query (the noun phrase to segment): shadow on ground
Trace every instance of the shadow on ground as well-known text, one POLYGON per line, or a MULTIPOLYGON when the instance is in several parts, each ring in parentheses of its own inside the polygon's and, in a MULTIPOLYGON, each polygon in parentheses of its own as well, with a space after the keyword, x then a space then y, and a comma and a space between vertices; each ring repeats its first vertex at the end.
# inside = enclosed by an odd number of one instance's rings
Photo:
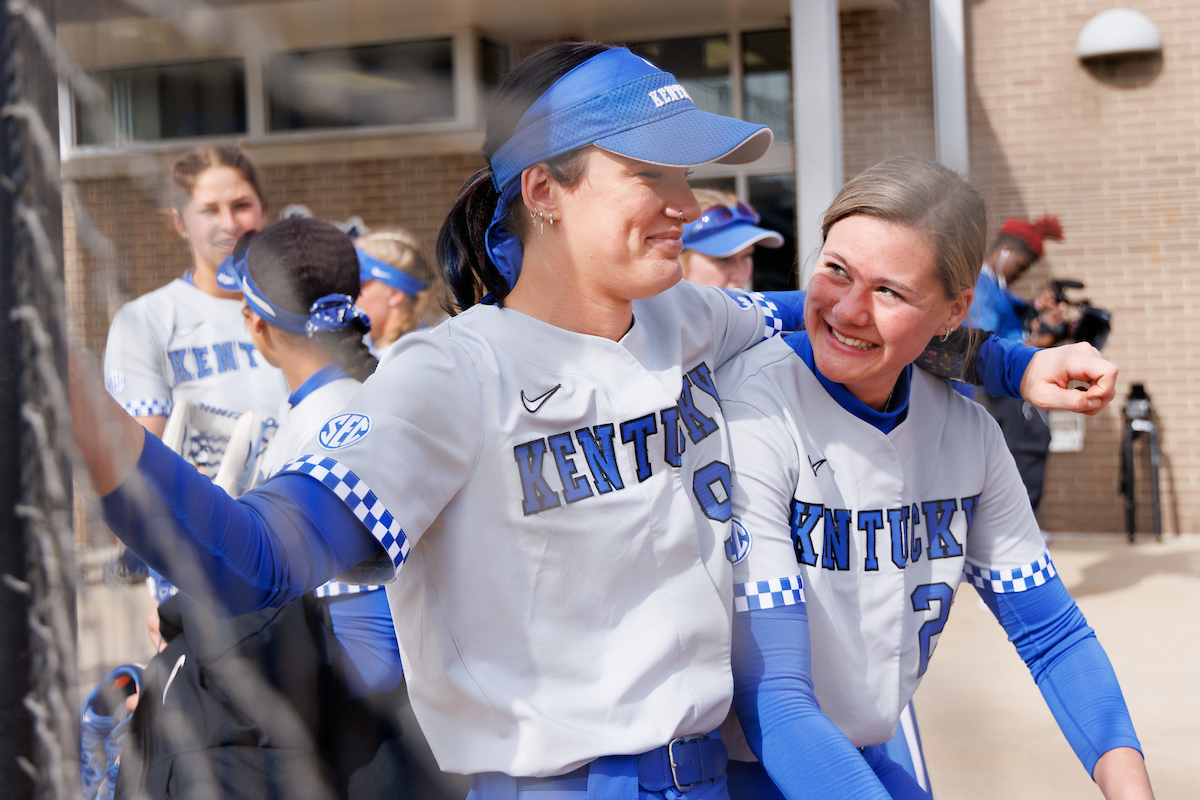
POLYGON ((1069 587, 1072 596, 1076 599, 1090 595, 1100 594, 1133 587, 1150 576, 1165 575, 1179 575, 1200 579, 1200 552, 1188 552, 1166 547, 1157 552, 1152 545, 1130 545, 1125 543, 1061 540, 1054 543, 1053 551, 1102 552, 1106 554, 1103 559, 1084 568, 1082 581, 1069 587))

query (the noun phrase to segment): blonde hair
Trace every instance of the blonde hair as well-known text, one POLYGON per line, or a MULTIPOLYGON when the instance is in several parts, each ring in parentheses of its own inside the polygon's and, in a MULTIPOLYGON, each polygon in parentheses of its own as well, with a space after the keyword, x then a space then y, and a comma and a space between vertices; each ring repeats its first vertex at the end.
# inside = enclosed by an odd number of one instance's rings
POLYGON ((822 222, 822 242, 836 222, 851 216, 864 215, 908 226, 926 236, 934 252, 934 275, 942 287, 947 299, 953 299, 975 285, 983 262, 986 242, 986 207, 981 194, 965 177, 935 162, 911 154, 887 160, 865 170, 846 184, 825 212, 822 222))
POLYGON ((416 237, 409 231, 399 228, 377 230, 357 238, 354 244, 366 253, 391 265, 422 282, 427 286, 415 296, 407 296, 409 314, 400 335, 402 336, 423 325, 430 326, 438 323, 444 315, 441 308, 445 292, 444 285, 432 263, 425 255, 416 237))

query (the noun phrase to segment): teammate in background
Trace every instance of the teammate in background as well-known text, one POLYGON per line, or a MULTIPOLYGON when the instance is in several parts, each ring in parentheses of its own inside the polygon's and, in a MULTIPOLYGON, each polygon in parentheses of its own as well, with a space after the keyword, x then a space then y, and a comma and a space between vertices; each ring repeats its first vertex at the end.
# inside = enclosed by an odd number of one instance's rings
POLYGON ((679 258, 685 280, 700 285, 711 285, 729 289, 749 290, 752 284, 753 268, 753 255, 756 245, 771 248, 780 248, 783 244, 783 237, 776 232, 756 227, 761 218, 754 209, 731 194, 701 188, 693 191, 702 212, 699 218, 685 226, 683 241, 684 249, 679 258))
MULTIPOLYGON (((472 797, 587 797, 724 798, 725 749, 715 729, 729 711, 731 575, 723 544, 729 535, 729 451, 712 372, 738 352, 800 322, 795 294, 732 294, 679 281, 683 224, 700 213, 685 179, 689 164, 752 162, 770 147, 769 129, 697 110, 676 79, 626 50, 595 43, 560 43, 540 50, 509 73, 493 99, 483 151, 491 164, 466 183, 443 229, 438 253, 462 313, 428 332, 412 333, 295 460, 264 485, 235 501, 214 488, 88 386, 77 359, 72 370, 73 431, 110 525, 153 565, 171 572, 186 591, 228 614, 286 603, 353 565, 381 566, 384 579, 405 568, 388 590, 414 711, 443 770, 472 775, 472 797)), ((1098 411, 1112 396, 1109 365, 1089 350, 1009 351, 989 339, 979 367, 995 389, 1024 387, 1035 402, 1098 411), (1098 381, 1085 395, 1065 389, 1071 378, 1098 381)))
MULTIPOLYGON (((149 666, 142 684, 147 690, 136 711, 123 757, 118 796, 163 798, 182 790, 193 797, 250 798, 270 796, 326 798, 431 797, 440 794, 401 746, 393 710, 403 700, 400 657, 385 594, 378 585, 360 586, 331 581, 317 589, 314 597, 231 619, 217 619, 186 595, 177 595, 160 606, 167 647, 149 666), (382 787, 360 777, 384 770, 404 779, 403 786, 382 787), (336 653, 324 652, 329 638, 337 642, 336 653)), ((267 477, 299 453, 328 417, 335 415, 377 366, 361 339, 370 323, 352 300, 359 287, 358 256, 350 239, 332 224, 295 216, 241 239, 232 257, 222 265, 224 285, 238 285, 244 298, 245 326, 262 359, 283 372, 291 392, 278 411, 279 428, 262 466, 267 477)))
POLYGON ((880 163, 848 182, 823 218, 823 247, 806 295, 805 328, 740 355, 718 372, 717 383, 732 441, 734 598, 733 658, 736 714, 749 747, 741 746, 736 720, 723 730, 732 751, 729 791, 733 799, 780 797, 760 767, 744 763, 752 750, 786 798, 929 798, 882 750, 926 669, 961 578, 973 584, 1017 647, 1068 740, 1107 798, 1152 798, 1149 780, 1118 682, 1105 653, 1057 575, 997 426, 981 408, 910 364, 933 334, 949 335, 966 316, 985 240, 986 215, 982 196, 959 175, 931 161, 908 156, 880 163))
MULTIPOLYGON (((1012 341, 1025 341, 1034 346, 1044 347, 1054 343, 1053 337, 1044 335, 1039 328, 1041 317, 1034 319, 1034 329, 1025 332, 1023 322, 1029 304, 1012 294, 1007 287, 1021 277, 1042 256, 1045 240, 1062 241, 1063 230, 1057 218, 1046 216, 1032 223, 1016 218, 1009 218, 1001 227, 990 252, 983 261, 968 319, 972 325, 1012 341)), ((1043 492, 1045 467, 1051 436, 1048 421, 1044 414, 1017 399, 997 396, 981 391, 975 395, 1000 425, 1007 445, 1015 460, 1032 507, 1037 512, 1043 492)), ((1051 297, 1048 306, 1044 296, 1037 299, 1039 310, 1047 315, 1062 314, 1051 297)))
POLYGON ((422 327, 432 327, 446 317, 440 306, 444 295, 442 283, 434 267, 425 256, 416 237, 405 229, 376 230, 355 239, 355 245, 359 249, 361 290, 357 303, 371 318, 370 347, 380 359, 403 335, 422 327))
MULTIPOLYGON (((174 402, 184 398, 235 415, 251 409, 269 417, 288 393, 282 373, 263 361, 249 338, 242 320, 241 294, 223 289, 217 281, 217 269, 243 233, 262 228, 267 206, 260 173, 243 150, 233 145, 196 148, 175 162, 170 173, 174 193, 171 218, 177 231, 191 249, 193 268, 183 276, 123 306, 114 317, 105 350, 104 367, 107 388, 116 400, 147 429, 161 437, 174 402)), ((199 440, 189 443, 189 460, 204 468, 218 463, 224 443, 199 440)))

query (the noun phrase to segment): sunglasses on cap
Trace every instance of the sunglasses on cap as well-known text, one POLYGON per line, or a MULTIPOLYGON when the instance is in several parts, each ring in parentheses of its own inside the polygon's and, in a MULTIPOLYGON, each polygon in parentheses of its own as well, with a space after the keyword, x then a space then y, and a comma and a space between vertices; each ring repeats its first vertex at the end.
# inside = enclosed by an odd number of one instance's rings
POLYGON ((688 237, 695 237, 702 234, 715 232, 737 222, 745 222, 753 225, 760 221, 760 216, 754 209, 744 202, 740 201, 733 206, 718 205, 705 210, 695 222, 688 226, 688 237))

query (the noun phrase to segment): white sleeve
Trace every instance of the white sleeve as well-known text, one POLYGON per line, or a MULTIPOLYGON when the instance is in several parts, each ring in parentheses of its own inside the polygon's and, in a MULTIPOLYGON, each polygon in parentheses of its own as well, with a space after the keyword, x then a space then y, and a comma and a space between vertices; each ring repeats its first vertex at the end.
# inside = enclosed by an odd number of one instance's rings
POLYGON ((1004 571, 1029 567, 1039 561, 1047 549, 1014 460, 1006 445, 998 425, 988 416, 982 414, 984 427, 983 444, 986 475, 983 490, 978 498, 967 536, 966 558, 969 575, 971 566, 986 571, 1004 571))
POLYGON ((781 417, 737 399, 736 391, 733 398, 724 398, 722 405, 731 441, 733 520, 732 537, 727 551, 734 563, 734 611, 748 611, 803 602, 804 597, 791 530, 793 499, 797 484, 799 458, 794 438, 777 420, 781 417))
POLYGON ((409 334, 393 358, 389 359, 299 452, 306 453, 283 466, 279 473, 298 472, 313 476, 335 492, 377 538, 398 568, 419 538, 469 479, 482 445, 483 407, 480 379, 473 363, 462 347, 444 336, 409 334))
POLYGON ((713 343, 717 367, 751 346, 759 343, 781 333, 783 328, 783 320, 777 305, 761 293, 737 290, 728 291, 710 286, 694 287, 712 311, 713 343))
POLYGON ((149 303, 134 301, 123 306, 115 316, 110 328, 104 355, 104 370, 106 387, 112 396, 133 416, 170 415, 172 403, 172 388, 164 373, 165 347, 161 333, 148 319, 149 303))

